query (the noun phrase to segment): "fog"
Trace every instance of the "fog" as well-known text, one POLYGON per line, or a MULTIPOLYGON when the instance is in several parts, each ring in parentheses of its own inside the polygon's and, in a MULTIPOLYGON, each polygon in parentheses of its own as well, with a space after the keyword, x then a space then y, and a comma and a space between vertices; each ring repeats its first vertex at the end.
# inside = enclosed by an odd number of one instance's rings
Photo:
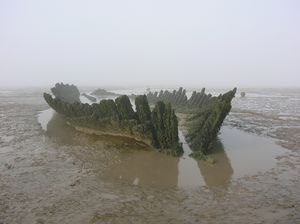
POLYGON ((73 83, 78 85, 107 86, 132 86, 136 85, 151 86, 160 85, 179 86, 229 86, 245 87, 262 86, 300 86, 300 3, 296 0, 264 0, 239 1, 227 0, 222 1, 210 0, 205 1, 193 0, 178 1, 164 0, 145 1, 141 0, 79 1, 72 0, 66 1, 59 0, 43 1, 19 0, 0 0, 0 86, 43 86, 52 85, 58 81, 73 83))

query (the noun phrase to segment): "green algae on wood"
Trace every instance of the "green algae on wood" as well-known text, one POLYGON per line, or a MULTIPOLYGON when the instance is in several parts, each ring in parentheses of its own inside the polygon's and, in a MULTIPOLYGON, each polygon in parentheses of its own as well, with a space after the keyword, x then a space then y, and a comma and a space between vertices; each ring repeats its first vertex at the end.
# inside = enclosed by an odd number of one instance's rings
POLYGON ((236 87, 234 89, 224 94, 217 97, 204 107, 200 109, 198 113, 196 113, 193 117, 189 119, 188 124, 188 128, 187 141, 193 151, 200 151, 205 154, 209 154, 213 143, 216 138, 224 120, 230 111, 232 106, 231 107, 231 102, 236 92, 236 87))
POLYGON ((47 103, 56 111, 60 114, 62 114, 69 124, 80 130, 90 133, 109 135, 123 136, 130 137, 143 142, 168 154, 177 155, 177 156, 183 153, 178 137, 178 125, 177 118, 174 111, 170 105, 166 105, 162 102, 158 102, 152 112, 151 112, 147 98, 145 95, 136 97, 135 103, 137 111, 134 111, 127 95, 123 95, 118 97, 114 100, 109 99, 100 101, 100 103, 86 104, 77 102, 71 103, 63 101, 60 97, 53 98, 50 94, 44 93, 44 97, 47 103), (156 108, 163 108, 160 110, 154 109, 156 108), (158 121, 157 117, 162 119, 158 121))
POLYGON ((62 101, 70 103, 79 102, 80 102, 80 93, 77 87, 74 85, 65 84, 61 83, 57 83, 56 82, 55 87, 51 88, 51 90, 54 96, 61 99, 62 101))
POLYGON ((193 151, 192 156, 202 159, 207 158, 203 155, 210 154, 212 145, 215 140, 224 120, 230 111, 232 98, 235 96, 236 88, 222 95, 222 94, 216 97, 205 93, 205 88, 202 88, 200 92, 193 91, 191 96, 188 100, 186 92, 181 86, 178 90, 174 90, 171 92, 167 90, 153 93, 151 92, 147 94, 150 103, 154 103, 160 101, 160 100, 166 103, 170 103, 175 108, 177 112, 194 115, 189 120, 186 125, 188 128, 186 137, 189 145, 193 151))

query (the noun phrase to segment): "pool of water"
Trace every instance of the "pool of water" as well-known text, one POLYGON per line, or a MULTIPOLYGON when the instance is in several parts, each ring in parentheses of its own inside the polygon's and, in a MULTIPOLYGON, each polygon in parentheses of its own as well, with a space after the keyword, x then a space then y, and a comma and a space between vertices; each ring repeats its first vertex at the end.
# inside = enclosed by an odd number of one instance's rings
MULTIPOLYGON (((97 145, 99 152, 108 145, 119 151, 119 158, 105 169, 104 175, 108 180, 118 182, 125 182, 134 185, 145 185, 150 186, 183 188, 184 189, 202 186, 213 187, 222 186, 226 187, 232 179, 256 174, 260 172, 265 172, 276 166, 276 157, 282 155, 286 150, 275 143, 273 139, 252 134, 231 127, 225 126, 221 130, 218 139, 214 146, 212 156, 216 162, 213 164, 203 161, 198 161, 190 157, 191 150, 186 142, 184 137, 181 131, 179 131, 179 139, 183 143, 184 153, 182 157, 178 158, 165 155, 153 150, 146 149, 140 150, 139 146, 129 139, 119 139, 118 137, 98 136, 86 137, 86 135, 79 137, 85 139, 82 144, 94 144, 95 140, 104 142, 97 145), (121 144, 116 144, 116 142, 124 142, 121 144)), ((56 141, 67 146, 78 144, 78 132, 66 124, 61 116, 55 113, 51 108, 41 112, 38 116, 38 120, 47 136, 56 141)))

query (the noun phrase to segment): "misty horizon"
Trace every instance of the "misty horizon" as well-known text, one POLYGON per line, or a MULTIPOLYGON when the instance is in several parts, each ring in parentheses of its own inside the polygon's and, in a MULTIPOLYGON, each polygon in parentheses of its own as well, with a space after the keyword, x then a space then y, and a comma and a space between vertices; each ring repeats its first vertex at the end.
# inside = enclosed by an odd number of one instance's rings
POLYGON ((177 87, 182 86, 187 88, 216 87, 224 88, 277 87, 300 87, 300 16, 299 12, 300 4, 296 1, 253 1, 249 2, 229 1, 154 1, 150 2, 136 1, 85 2, 77 1, 55 1, 43 2, 27 0, 25 1, 1 1, 0 6, 0 72, 1 78, 0 87, 48 87, 60 82, 74 84, 78 86, 101 87, 111 86, 120 87, 134 87, 138 86, 153 87, 177 87))

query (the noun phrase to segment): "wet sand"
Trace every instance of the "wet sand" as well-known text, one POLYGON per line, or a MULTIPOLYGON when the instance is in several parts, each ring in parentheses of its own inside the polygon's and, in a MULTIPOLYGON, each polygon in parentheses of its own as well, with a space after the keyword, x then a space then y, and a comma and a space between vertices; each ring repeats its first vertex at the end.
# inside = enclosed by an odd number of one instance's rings
POLYGON ((270 160, 260 160, 255 156, 257 148, 270 150, 280 146, 273 144, 276 140, 245 133, 229 127, 227 131, 221 132, 220 139, 222 143, 216 146, 217 167, 190 159, 186 154, 181 158, 168 157, 149 150, 142 149, 133 142, 122 139, 86 135, 75 131, 70 127, 65 125, 58 117, 47 124, 47 129, 43 129, 37 119, 39 112, 48 109, 38 92, 24 92, 1 97, 0 104, 0 181, 0 222, 5 223, 296 223, 300 222, 300 189, 300 150, 275 149, 276 153, 267 151, 263 158, 270 156, 270 160), (252 148, 242 148, 249 159, 248 165, 245 160, 240 165, 239 162, 243 155, 239 155, 241 147, 236 146, 244 143, 252 148), (231 135, 238 136, 233 140, 231 135))

